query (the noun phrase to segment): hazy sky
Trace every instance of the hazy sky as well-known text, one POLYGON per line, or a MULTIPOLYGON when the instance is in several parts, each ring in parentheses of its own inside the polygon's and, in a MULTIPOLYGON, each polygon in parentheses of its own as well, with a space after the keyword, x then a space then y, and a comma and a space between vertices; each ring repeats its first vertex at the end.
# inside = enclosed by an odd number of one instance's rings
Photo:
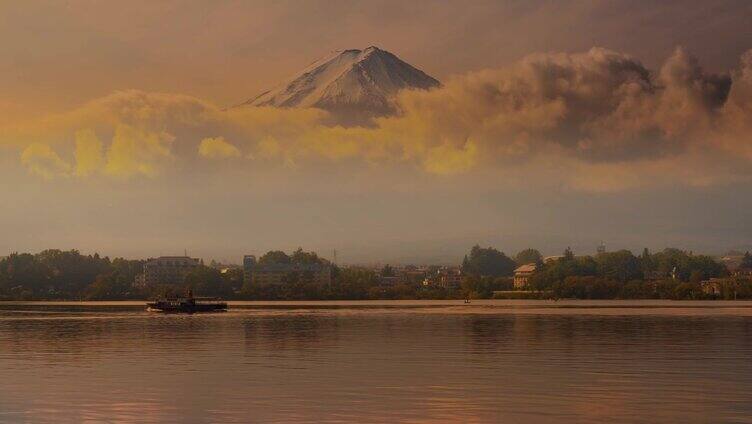
POLYGON ((3 101, 32 112, 64 109, 120 89, 137 89, 188 94, 222 105, 235 104, 280 81, 330 51, 376 45, 385 48, 439 79, 469 71, 502 66, 533 52, 577 52, 600 46, 634 55, 650 67, 657 67, 679 44, 688 48, 709 70, 724 71, 737 64, 740 54, 751 47, 752 31, 749 27, 752 5, 746 1, 603 1, 552 2, 548 1, 440 1, 432 2, 324 0, 320 1, 152 1, 114 2, 94 0, 70 1, 1 2, 0 8, 0 66, 3 76, 0 85, 3 101))
POLYGON ((553 254, 570 245, 587 254, 602 240, 611 248, 657 248, 669 245, 710 252, 751 246, 752 112, 752 52, 752 3, 747 1, 575 2, 521 1, 254 1, 174 1, 114 2, 92 1, 0 2, 0 174, 3 192, 0 214, 0 253, 57 247, 133 257, 182 253, 238 261, 242 254, 302 246, 329 256, 336 247, 341 261, 457 261, 473 243, 493 244, 510 254, 529 245, 553 254), (399 99, 404 114, 369 128, 332 128, 318 110, 224 110, 295 74, 309 63, 331 51, 377 45, 444 82, 446 87, 430 93, 408 93, 399 99))

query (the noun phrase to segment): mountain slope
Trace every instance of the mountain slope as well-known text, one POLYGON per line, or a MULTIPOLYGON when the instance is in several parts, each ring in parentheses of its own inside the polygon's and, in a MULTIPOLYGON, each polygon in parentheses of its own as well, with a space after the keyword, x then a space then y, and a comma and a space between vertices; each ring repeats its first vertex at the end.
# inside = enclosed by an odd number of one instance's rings
POLYGON ((346 123, 356 123, 377 116, 389 115, 395 111, 392 101, 397 92, 405 88, 420 89, 429 89, 441 85, 437 80, 401 60, 393 54, 375 47, 369 47, 363 50, 347 50, 335 53, 313 63, 298 76, 274 89, 265 92, 241 105, 288 107, 314 107, 328 110, 346 123))

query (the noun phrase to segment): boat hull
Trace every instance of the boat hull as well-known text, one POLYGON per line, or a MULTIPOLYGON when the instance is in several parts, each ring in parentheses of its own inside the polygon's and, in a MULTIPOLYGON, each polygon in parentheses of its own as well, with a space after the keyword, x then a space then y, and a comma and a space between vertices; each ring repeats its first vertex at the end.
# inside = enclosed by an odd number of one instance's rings
POLYGON ((173 302, 166 302, 159 301, 147 303, 147 310, 152 312, 171 313, 186 313, 190 314, 195 313, 226 312, 227 308, 227 304, 224 302, 208 303, 173 302))

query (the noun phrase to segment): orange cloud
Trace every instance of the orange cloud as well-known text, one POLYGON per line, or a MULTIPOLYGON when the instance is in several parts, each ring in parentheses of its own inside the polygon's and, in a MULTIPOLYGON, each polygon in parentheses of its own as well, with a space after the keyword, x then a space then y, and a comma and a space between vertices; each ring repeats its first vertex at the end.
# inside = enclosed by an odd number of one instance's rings
POLYGON ((201 141, 198 148, 198 154, 203 157, 211 159, 215 159, 236 158, 241 156, 240 150, 232 144, 228 142, 222 137, 216 137, 212 138, 206 138, 201 141))
POLYGON ((71 168, 71 166, 60 157, 49 145, 34 143, 25 148, 21 154, 21 163, 26 166, 30 173, 37 175, 45 179, 50 179, 60 176, 68 176, 71 168))
POLYGON ((400 114, 375 120, 371 127, 347 127, 331 124, 332 117, 322 110, 242 107, 225 110, 190 96, 130 90, 114 93, 68 112, 26 122, 0 126, 0 143, 30 150, 22 160, 32 173, 48 178, 69 173, 65 157, 74 156, 76 176, 155 177, 169 165, 206 158, 246 158, 260 162, 279 162, 301 173, 324 162, 331 164, 359 162, 413 167, 416 172, 445 175, 477 172, 493 173, 500 184, 512 180, 535 184, 561 184, 570 189, 592 191, 623 190, 661 184, 709 185, 748 178, 752 129, 752 51, 743 56, 739 68, 728 76, 706 73, 689 53, 678 48, 656 74, 628 55, 595 47, 585 53, 534 54, 506 68, 471 73, 453 78, 438 90, 402 92, 396 100, 400 114))
POLYGON ((80 177, 86 177, 94 174, 102 170, 106 163, 103 152, 103 144, 92 130, 78 130, 75 135, 75 149, 76 169, 75 174, 80 177))

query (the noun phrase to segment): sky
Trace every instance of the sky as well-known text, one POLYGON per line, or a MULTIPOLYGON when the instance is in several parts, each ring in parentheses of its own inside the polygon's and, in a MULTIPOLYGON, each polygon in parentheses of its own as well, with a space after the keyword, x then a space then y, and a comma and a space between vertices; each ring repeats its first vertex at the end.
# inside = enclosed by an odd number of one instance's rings
POLYGON ((555 255, 569 245, 578 253, 592 253, 602 241, 609 250, 675 247, 706 253, 752 248, 750 179, 752 175, 752 3, 744 1, 574 2, 522 1, 427 2, 373 1, 152 1, 119 3, 92 0, 0 2, 0 203, 0 254, 56 248, 131 258, 184 253, 238 263, 243 255, 301 246, 345 263, 457 263, 472 244, 493 245, 509 254, 530 246, 555 255), (375 45, 389 51, 444 83, 440 90, 402 92, 396 100, 401 112, 366 127, 337 127, 319 109, 229 108, 290 77, 332 51, 375 45))

